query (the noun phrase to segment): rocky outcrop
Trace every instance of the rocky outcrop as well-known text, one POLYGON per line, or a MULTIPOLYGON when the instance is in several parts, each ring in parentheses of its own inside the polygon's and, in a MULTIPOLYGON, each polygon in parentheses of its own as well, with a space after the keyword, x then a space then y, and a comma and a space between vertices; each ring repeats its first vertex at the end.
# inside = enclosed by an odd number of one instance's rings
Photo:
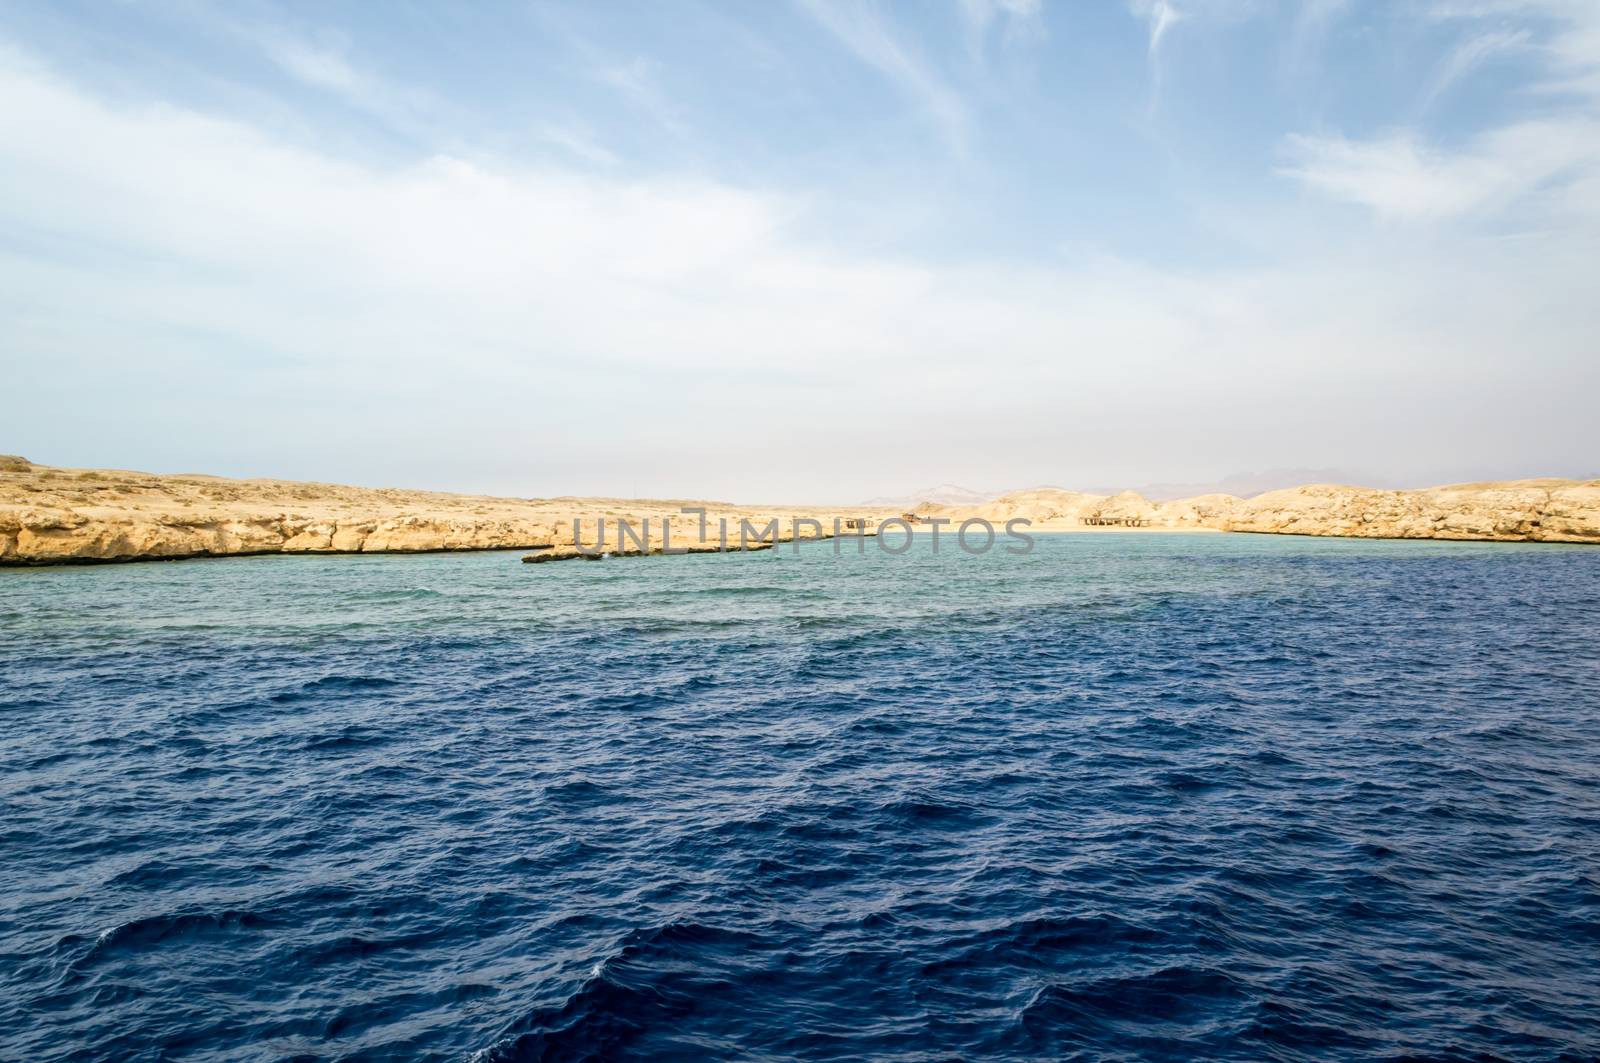
MULTIPOLYGON (((518 499, 266 480, 233 480, 204 476, 161 476, 125 471, 60 469, 23 462, 0 470, 0 565, 78 563, 286 553, 361 553, 550 548, 559 551, 573 547, 575 528, 585 544, 594 546, 603 519, 608 547, 616 549, 618 518, 627 518, 637 531, 647 518, 657 532, 669 521, 675 545, 692 546, 700 542, 699 518, 679 512, 685 505, 705 508, 707 542, 719 549, 725 524, 730 541, 737 543, 742 519, 758 530, 774 520, 790 536, 795 520, 813 519, 829 532, 835 514, 801 509, 755 509, 714 502, 589 499, 518 499)), ((888 514, 847 510, 838 514, 878 521, 888 514)))
POLYGON ((1097 520, 1144 524, 1153 523, 1160 515, 1162 508, 1132 490, 1121 492, 1106 499, 1091 507, 1087 515, 1097 520))
POLYGON ((1540 538, 1549 541, 1582 542, 1600 542, 1600 480, 1553 488, 1540 516, 1540 538))
POLYGON ((292 515, 229 518, 213 515, 175 516, 154 519, 89 516, 69 511, 31 509, 9 513, 0 508, 0 563, 55 563, 288 553, 408 552, 531 547, 552 541, 552 529, 540 523, 403 517, 369 520, 334 520, 292 515))
POLYGON ((1116 521, 1111 530, 1125 530, 1130 521, 1145 530, 1208 530, 1349 537, 1600 543, 1600 482, 1551 479, 1450 485, 1420 490, 1383 490, 1337 485, 1313 485, 1274 491, 1243 500, 1221 493, 1158 504, 1129 491, 1109 497, 1048 489, 1010 493, 978 507, 918 506, 918 515, 956 521, 978 516, 995 521, 1019 517, 1031 520, 1037 530, 1077 530, 1086 521, 1116 521))
POLYGON ((1213 493, 1166 503, 1159 506, 1153 520, 1162 526, 1172 528, 1215 528, 1242 500, 1230 494, 1213 493))
POLYGON ((1531 480, 1514 482, 1462 484, 1412 491, 1379 490, 1337 485, 1312 485, 1270 492, 1242 501, 1220 517, 1216 526, 1233 531, 1382 538, 1600 543, 1600 481, 1531 480))
MULTIPOLYGON (((709 550, 738 543, 741 520, 758 530, 776 521, 780 542, 792 537, 799 519, 803 537, 827 537, 835 517, 857 517, 875 525, 896 512, 739 507, 717 502, 503 498, 293 482, 56 468, 0 457, 0 565, 68 563, 281 553, 358 553, 537 548, 550 560, 575 556, 574 531, 585 545, 596 545, 600 521, 607 520, 606 549, 615 556, 643 552, 617 540, 617 518, 627 518, 636 529, 648 518, 657 535, 669 523, 674 545, 709 550), (697 518, 680 512, 687 505, 706 509, 705 539, 697 518)), ((1327 536, 1600 543, 1600 481, 1530 480, 1460 484, 1414 491, 1379 490, 1339 485, 1311 485, 1240 499, 1220 493, 1158 504, 1131 492, 1109 496, 1050 489, 1016 492, 976 506, 920 505, 914 511, 923 519, 985 519, 998 526, 1017 518, 1031 521, 1035 530, 1210 530, 1327 536), (1115 518, 1124 522, 1107 528, 1085 522, 1115 518)))
POLYGON ((1014 518, 1021 518, 1036 522, 1077 521, 1080 516, 1091 511, 1106 499, 1102 496, 1052 488, 1041 488, 1009 493, 979 505, 953 506, 927 502, 919 505, 912 511, 920 517, 941 517, 958 520, 981 518, 997 525, 1014 518))

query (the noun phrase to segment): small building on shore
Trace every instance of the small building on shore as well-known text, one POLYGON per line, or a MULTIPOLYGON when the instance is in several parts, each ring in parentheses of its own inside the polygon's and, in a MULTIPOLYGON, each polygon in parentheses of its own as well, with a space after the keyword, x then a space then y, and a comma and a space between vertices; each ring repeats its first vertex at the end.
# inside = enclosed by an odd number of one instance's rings
POLYGON ((1134 491, 1124 491, 1107 499, 1082 513, 1079 518, 1082 524, 1090 526, 1119 527, 1144 527, 1149 525, 1157 513, 1159 507, 1134 491))

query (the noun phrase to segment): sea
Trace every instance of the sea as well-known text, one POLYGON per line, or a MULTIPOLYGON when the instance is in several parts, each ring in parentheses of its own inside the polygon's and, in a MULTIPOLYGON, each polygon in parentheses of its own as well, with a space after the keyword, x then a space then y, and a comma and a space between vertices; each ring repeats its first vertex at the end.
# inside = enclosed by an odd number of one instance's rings
POLYGON ((269 557, 0 571, 0 1060, 466 1060, 1590 1060, 1600 1058, 1600 549, 1579 546, 1372 541, 1222 534, 1041 534, 1032 553, 973 555, 922 539, 903 555, 820 542, 763 553, 521 565, 517 553, 269 557))

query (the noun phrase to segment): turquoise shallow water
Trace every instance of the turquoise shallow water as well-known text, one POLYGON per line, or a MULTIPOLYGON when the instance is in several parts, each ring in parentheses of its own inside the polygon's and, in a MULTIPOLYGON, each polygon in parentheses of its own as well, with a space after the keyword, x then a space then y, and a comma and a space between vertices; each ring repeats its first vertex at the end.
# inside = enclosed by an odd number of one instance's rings
POLYGON ((1033 555, 835 555, 826 543, 774 554, 522 566, 513 554, 248 559, 0 572, 0 1059, 576 1059, 581 1058, 1590 1059, 1600 1047, 1600 550, 1543 546, 1108 534, 1041 537, 1033 555))

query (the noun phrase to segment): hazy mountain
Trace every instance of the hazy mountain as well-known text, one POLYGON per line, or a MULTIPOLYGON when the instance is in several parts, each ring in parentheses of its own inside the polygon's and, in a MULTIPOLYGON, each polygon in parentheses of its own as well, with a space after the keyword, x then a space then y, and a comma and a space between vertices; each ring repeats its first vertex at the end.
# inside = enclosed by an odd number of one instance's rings
MULTIPOLYGON (((1383 482, 1384 478, 1365 473, 1337 468, 1279 468, 1258 472, 1236 472, 1210 482, 1176 483, 1156 483, 1134 486, 1132 490, 1154 501, 1166 501, 1216 493, 1229 494, 1244 498, 1279 489, 1319 483, 1350 484, 1371 487, 1400 486, 1383 482)), ((1129 488, 1123 486, 1084 488, 1089 493, 1110 495, 1129 488)))
POLYGON ((911 508, 924 501, 948 505, 978 505, 1015 490, 1072 490, 1108 496, 1131 490, 1153 501, 1160 502, 1218 493, 1247 498, 1272 490, 1321 483, 1383 488, 1415 486, 1391 482, 1386 478, 1347 469, 1327 467, 1323 468, 1278 468, 1254 472, 1236 472, 1208 482, 1161 482, 1138 485, 1117 485, 1066 488, 1056 484, 987 492, 947 483, 898 496, 881 496, 859 503, 866 506, 911 508))
POLYGON ((880 507, 900 507, 909 509, 922 502, 931 502, 948 505, 978 505, 996 497, 996 493, 979 491, 958 485, 946 483, 899 496, 881 496, 865 500, 861 505, 880 507))

